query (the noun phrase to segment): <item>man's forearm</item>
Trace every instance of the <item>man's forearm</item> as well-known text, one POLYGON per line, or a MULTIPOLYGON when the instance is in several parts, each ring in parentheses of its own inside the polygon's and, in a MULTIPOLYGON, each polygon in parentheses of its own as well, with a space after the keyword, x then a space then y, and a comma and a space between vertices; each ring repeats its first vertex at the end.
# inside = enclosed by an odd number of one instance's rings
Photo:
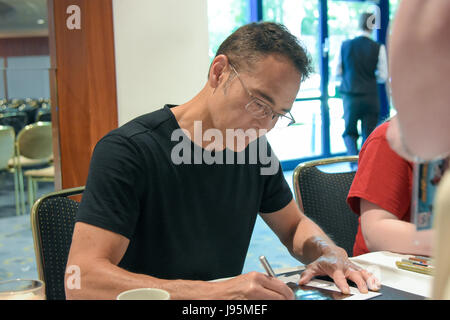
MULTIPOLYGON (((286 284, 277 278, 273 278, 259 272, 251 272, 220 281, 174 280, 170 280, 160 279, 145 275, 131 273, 112 264, 105 260, 90 262, 88 266, 80 267, 81 273, 81 288, 77 289, 68 289, 66 285, 66 299, 97 299, 101 300, 112 299, 116 299, 117 295, 122 292, 127 290, 139 288, 157 288, 165 290, 170 293, 170 299, 175 300, 192 300, 196 299, 205 300, 237 300, 248 299, 252 300, 269 299, 293 299, 293 293, 286 284), (83 273, 83 268, 89 271, 83 273)), ((66 284, 69 278, 66 277, 66 284)))
POLYGON ((304 217, 299 223, 294 236, 292 245, 293 249, 291 253, 299 260, 303 263, 307 264, 310 263, 326 253, 336 249, 337 247, 333 241, 328 237, 318 225, 308 218, 304 217))
POLYGON ((219 292, 212 283, 204 281, 178 280, 170 280, 160 279, 142 274, 132 273, 112 264, 108 260, 91 262, 84 266, 80 266, 80 274, 81 286, 79 287, 67 285, 70 280, 69 276, 66 277, 66 299, 81 299, 85 300, 94 299, 99 299, 103 300, 116 299, 117 295, 122 292, 127 290, 139 288, 159 288, 167 291, 171 294, 171 299, 209 299, 214 298, 219 292))

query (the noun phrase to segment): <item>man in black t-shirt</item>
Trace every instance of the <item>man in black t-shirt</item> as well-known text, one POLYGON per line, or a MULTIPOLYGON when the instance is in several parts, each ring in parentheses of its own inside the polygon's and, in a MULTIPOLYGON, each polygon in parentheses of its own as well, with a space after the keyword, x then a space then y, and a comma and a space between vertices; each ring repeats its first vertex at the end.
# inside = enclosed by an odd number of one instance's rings
POLYGON ((206 85, 193 99, 179 106, 166 105, 163 109, 141 116, 108 134, 97 144, 91 162, 87 184, 77 218, 67 266, 77 265, 81 273, 81 288, 66 287, 67 298, 115 298, 121 291, 142 287, 157 287, 167 290, 174 299, 293 299, 293 292, 282 281, 257 272, 240 275, 258 212, 296 258, 309 264, 300 281, 305 284, 315 275, 330 275, 342 291, 349 292, 346 278, 353 280, 362 292, 366 292, 371 275, 350 262, 344 250, 336 246, 317 225, 303 215, 293 199, 278 162, 263 134, 277 125, 294 123, 290 110, 302 81, 310 72, 310 60, 298 41, 283 26, 273 23, 254 23, 237 29, 220 47, 211 65, 206 85), (227 277, 235 278, 218 282, 204 281, 227 277))

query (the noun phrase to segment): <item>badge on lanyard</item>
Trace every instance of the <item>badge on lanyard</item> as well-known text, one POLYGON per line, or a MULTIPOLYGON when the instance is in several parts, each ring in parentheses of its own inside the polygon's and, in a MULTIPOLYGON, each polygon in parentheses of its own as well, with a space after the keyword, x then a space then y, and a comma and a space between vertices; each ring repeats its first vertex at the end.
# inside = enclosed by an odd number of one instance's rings
POLYGON ((424 163, 415 163, 413 171, 413 188, 411 212, 411 222, 415 224, 418 231, 431 229, 433 225, 433 208, 435 193, 442 176, 449 166, 449 158, 437 160, 424 163))

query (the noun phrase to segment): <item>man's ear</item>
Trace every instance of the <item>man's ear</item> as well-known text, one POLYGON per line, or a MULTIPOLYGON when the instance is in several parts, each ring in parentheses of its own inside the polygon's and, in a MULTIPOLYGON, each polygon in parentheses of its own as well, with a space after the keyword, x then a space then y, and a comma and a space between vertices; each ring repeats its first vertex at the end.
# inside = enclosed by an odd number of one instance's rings
POLYGON ((208 80, 212 88, 217 88, 222 83, 226 80, 225 76, 228 64, 228 58, 224 55, 219 55, 214 58, 209 71, 209 78, 208 80))

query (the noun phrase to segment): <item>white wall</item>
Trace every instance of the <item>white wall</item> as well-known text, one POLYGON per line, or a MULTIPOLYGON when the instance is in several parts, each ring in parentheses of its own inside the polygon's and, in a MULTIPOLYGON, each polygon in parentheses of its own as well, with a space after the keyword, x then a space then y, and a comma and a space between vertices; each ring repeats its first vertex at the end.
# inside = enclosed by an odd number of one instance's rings
POLYGON ((119 126, 137 116, 161 108, 165 103, 180 104, 186 102, 202 89, 205 84, 209 65, 208 48, 208 34, 207 1, 203 0, 113 0, 113 15, 114 23, 117 91, 119 126))

